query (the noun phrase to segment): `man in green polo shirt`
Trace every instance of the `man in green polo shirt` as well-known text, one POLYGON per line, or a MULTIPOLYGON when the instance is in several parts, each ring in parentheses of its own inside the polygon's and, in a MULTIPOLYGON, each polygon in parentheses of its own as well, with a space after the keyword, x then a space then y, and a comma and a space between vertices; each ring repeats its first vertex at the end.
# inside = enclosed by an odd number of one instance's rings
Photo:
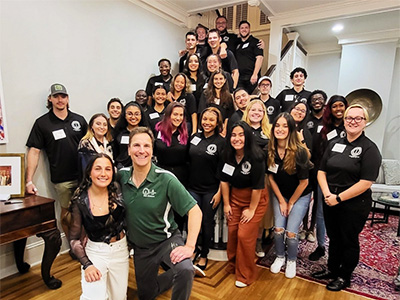
POLYGON ((200 209, 194 200, 173 174, 157 167, 151 162, 154 138, 152 132, 146 127, 137 127, 130 133, 128 151, 133 163, 133 167, 121 169, 118 174, 127 211, 126 217, 128 230, 128 239, 134 248, 134 261, 136 278, 139 299, 153 299, 173 286, 172 299, 189 299, 194 276, 194 269, 190 258, 194 251, 198 234, 200 230, 202 214, 200 209), (182 216, 188 214, 188 236, 185 244, 174 220, 173 209, 182 216), (170 267, 167 271, 158 276, 159 267, 161 263, 170 267))

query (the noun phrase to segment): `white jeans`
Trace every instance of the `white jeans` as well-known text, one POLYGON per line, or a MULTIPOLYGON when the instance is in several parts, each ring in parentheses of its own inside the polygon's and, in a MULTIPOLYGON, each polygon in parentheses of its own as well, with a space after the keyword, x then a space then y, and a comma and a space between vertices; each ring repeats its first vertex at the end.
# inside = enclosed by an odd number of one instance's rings
POLYGON ((125 300, 127 296, 127 292, 129 269, 129 255, 126 238, 126 236, 120 240, 113 243, 108 244, 101 242, 95 242, 88 240, 85 250, 88 257, 96 268, 101 272, 102 276, 100 280, 93 282, 87 282, 85 279, 85 274, 83 268, 81 271, 82 276, 81 280, 82 290, 81 300, 125 300))

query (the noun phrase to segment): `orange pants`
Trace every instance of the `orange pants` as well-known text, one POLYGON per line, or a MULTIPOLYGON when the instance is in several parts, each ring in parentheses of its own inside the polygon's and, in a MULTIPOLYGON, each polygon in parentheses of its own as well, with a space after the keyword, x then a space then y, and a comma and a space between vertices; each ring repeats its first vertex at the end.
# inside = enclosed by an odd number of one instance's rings
POLYGON ((269 197, 268 190, 264 189, 261 194, 261 197, 254 215, 250 222, 243 224, 240 223, 240 218, 243 210, 249 207, 251 199, 252 188, 242 189, 232 188, 230 195, 230 203, 232 211, 232 220, 228 222, 228 236, 227 249, 228 263, 227 272, 235 272, 236 276, 236 280, 240 281, 249 285, 255 281, 257 276, 255 260, 255 252, 256 242, 258 234, 259 224, 263 217, 268 206, 269 197))

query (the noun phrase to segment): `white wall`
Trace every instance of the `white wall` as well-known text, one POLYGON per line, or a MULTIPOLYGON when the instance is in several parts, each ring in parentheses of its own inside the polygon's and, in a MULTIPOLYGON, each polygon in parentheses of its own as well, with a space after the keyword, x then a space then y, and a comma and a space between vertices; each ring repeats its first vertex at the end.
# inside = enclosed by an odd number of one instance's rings
MULTIPOLYGON (((177 52, 184 47, 184 35, 186 30, 162 19, 128 1, 91 1, 87 0, 73 1, 54 0, 50 1, 11 1, 1 0, 0 5, 0 62, 8 126, 9 143, 0 147, 1 153, 10 152, 26 153, 25 143, 34 121, 39 116, 47 112, 45 105, 50 85, 55 82, 64 83, 69 93, 71 110, 80 113, 88 120, 95 112, 106 112, 106 103, 112 97, 120 97, 125 103, 133 99, 137 89, 144 88, 150 74, 158 74, 157 60, 165 56, 173 62, 178 61, 177 52)), ((54 197, 52 187, 48 184, 49 180, 48 168, 42 156, 34 181, 37 185, 40 195, 54 197)), ((11 245, 0 247, 1 278, 16 270, 10 257, 11 245)), ((28 262, 36 263, 40 256, 30 254, 28 250, 26 254, 28 262)), ((27 249, 36 248, 38 238, 29 238, 27 249)))
POLYGON ((339 74, 340 66, 340 53, 331 53, 329 54, 308 56, 307 67, 308 77, 306 81, 306 89, 312 91, 318 89, 325 91, 329 97, 333 95, 337 94, 337 90, 339 74))
POLYGON ((400 83, 400 49, 398 46, 396 53, 396 57, 394 66, 393 75, 392 85, 388 102, 388 108, 386 117, 386 121, 384 131, 384 135, 382 151, 382 156, 385 158, 396 159, 400 160, 400 83))

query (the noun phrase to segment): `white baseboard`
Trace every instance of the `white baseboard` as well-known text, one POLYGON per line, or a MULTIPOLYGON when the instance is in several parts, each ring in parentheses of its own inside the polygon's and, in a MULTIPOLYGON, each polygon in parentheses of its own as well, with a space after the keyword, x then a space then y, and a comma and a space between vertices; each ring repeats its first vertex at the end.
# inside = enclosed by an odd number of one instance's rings
MULTIPOLYGON (((41 263, 44 250, 44 240, 41 238, 28 238, 27 244, 25 250, 24 259, 31 267, 37 265, 41 263), (34 240, 31 243, 30 240, 34 240)), ((7 245, 1 246, 0 263, 1 268, 0 273, 0 279, 10 276, 14 274, 18 273, 15 263, 12 243, 7 245)), ((61 233, 62 243, 59 255, 69 251, 69 245, 64 233, 61 233)))

